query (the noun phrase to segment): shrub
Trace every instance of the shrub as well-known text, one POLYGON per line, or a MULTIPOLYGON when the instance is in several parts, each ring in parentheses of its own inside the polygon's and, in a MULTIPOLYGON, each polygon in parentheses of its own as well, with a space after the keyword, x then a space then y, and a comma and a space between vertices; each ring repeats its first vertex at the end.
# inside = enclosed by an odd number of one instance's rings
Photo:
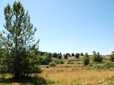
POLYGON ((114 51, 113 51, 109 59, 109 60, 114 62, 114 51))
POLYGON ((107 69, 114 68, 114 63, 107 62, 102 65, 97 65, 92 68, 93 69, 107 69))
POLYGON ((46 68, 49 68, 49 65, 47 65, 46 68))
POLYGON ((48 64, 51 66, 56 66, 58 64, 54 61, 53 61, 48 64))
POLYGON ((100 55, 98 51, 97 55, 95 51, 93 51, 93 62, 102 62, 102 58, 103 59, 100 55))
POLYGON ((83 56, 85 55, 81 52, 81 54, 79 55, 83 56))
POLYGON ((52 58, 52 61, 57 62, 55 63, 59 64, 60 59, 54 58, 52 58))
POLYGON ((63 58, 68 59, 68 56, 66 55, 63 56, 65 57, 63 58))
POLYGON ((61 57, 63 56, 59 54, 57 57, 59 59, 63 58, 61 57))
POLYGON ((70 54, 73 56, 74 56, 74 53, 70 54))
POLYGON ((56 58, 57 58, 57 53, 53 53, 53 57, 56 58))
POLYGON ((75 56, 75 58, 79 58, 79 53, 76 53, 75 56))
POLYGON ((84 65, 88 65, 90 62, 88 53, 85 53, 85 56, 83 58, 83 63, 84 65))
POLYGON ((60 60, 59 63, 60 64, 64 64, 64 60, 60 60))

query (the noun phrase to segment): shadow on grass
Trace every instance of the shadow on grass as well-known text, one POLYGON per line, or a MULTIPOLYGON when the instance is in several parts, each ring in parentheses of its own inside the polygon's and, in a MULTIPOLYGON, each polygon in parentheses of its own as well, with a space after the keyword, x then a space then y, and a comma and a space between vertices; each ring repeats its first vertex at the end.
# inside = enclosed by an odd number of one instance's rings
MULTIPOLYGON (((21 79, 7 78, 0 78, 0 83, 6 84, 19 83, 19 85, 47 85, 45 78, 36 76, 30 77, 24 76, 26 77, 21 78, 21 79)), ((51 84, 51 82, 49 83, 47 84, 51 84)), ((52 83, 53 83, 54 82, 52 82, 52 83)))

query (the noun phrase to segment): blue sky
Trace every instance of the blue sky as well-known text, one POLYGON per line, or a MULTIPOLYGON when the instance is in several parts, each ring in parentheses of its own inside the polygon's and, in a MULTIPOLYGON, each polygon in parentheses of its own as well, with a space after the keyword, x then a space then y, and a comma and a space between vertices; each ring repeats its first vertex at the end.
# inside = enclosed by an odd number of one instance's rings
MULTIPOLYGON (((78 53, 82 52, 84 53, 88 52, 88 54, 92 54, 92 51, 100 52, 101 55, 104 55, 111 54, 112 51, 114 51, 114 0, 20 0, 26 11, 28 10, 31 18, 31 22, 37 29, 37 31, 34 37, 35 37, 36 41, 38 39, 40 39, 39 45, 39 49, 40 51, 55 52, 60 53, 60 52, 64 54, 67 53, 78 53)), ((14 0, 0 0, 0 31, 4 30, 3 24, 5 23, 4 16, 4 7, 7 6, 8 2, 12 7, 14 0)), ((15 0, 17 1, 19 0, 15 0)))

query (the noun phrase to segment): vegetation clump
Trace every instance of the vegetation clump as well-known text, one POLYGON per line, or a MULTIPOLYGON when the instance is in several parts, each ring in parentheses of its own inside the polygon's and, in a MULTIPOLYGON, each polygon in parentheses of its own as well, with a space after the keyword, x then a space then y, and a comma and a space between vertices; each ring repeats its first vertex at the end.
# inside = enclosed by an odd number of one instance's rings
POLYGON ((114 63, 108 62, 106 62, 106 63, 102 65, 99 65, 93 66, 92 70, 93 69, 105 69, 114 68, 114 63))
POLYGON ((64 58, 67 59, 68 59, 68 55, 64 55, 64 58))
POLYGON ((88 53, 85 53, 85 56, 83 58, 83 63, 84 65, 88 65, 90 62, 90 61, 88 53))
POLYGON ((75 54, 75 58, 79 58, 79 55, 81 54, 77 53, 75 54))
POLYGON ((102 62, 102 59, 104 58, 101 57, 99 51, 97 54, 94 50, 93 53, 93 62, 102 62))
POLYGON ((53 61, 48 64, 51 66, 56 66, 58 64, 54 61, 53 61))
POLYGON ((114 51, 113 51, 109 59, 109 60, 114 62, 114 51))

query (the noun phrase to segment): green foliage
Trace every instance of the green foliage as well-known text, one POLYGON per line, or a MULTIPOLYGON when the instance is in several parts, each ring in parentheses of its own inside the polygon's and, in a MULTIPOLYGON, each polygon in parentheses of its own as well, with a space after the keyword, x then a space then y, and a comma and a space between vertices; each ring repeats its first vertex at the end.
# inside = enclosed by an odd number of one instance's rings
POLYGON ((53 53, 53 57, 56 58, 57 58, 57 53, 53 53))
POLYGON ((114 63, 108 62, 104 63, 103 65, 99 65, 93 66, 92 70, 93 69, 105 69, 114 68, 114 63))
POLYGON ((64 60, 61 59, 59 62, 59 64, 64 64, 64 60))
POLYGON ((109 60, 114 62, 114 51, 113 51, 109 59, 109 60))
POLYGON ((5 20, 6 22, 4 26, 8 32, 7 34, 4 30, 0 35, 0 49, 4 49, 6 53, 2 53, 2 57, 3 56, 5 57, 0 58, 2 61, 0 64, 1 68, 0 72, 3 73, 8 72, 12 74, 14 74, 14 78, 18 79, 26 74, 32 73, 36 73, 41 72, 40 68, 38 68, 39 64, 39 55, 36 55, 35 52, 38 48, 39 39, 36 43, 32 43, 34 42, 34 37, 33 37, 37 29, 35 27, 33 30, 33 25, 30 21, 30 16, 28 14, 28 10, 26 14, 24 8, 20 2, 21 1, 16 2, 16 0, 13 5, 13 8, 8 4, 4 9, 5 20))
POLYGON ((58 64, 54 61, 53 61, 48 64, 51 66, 56 66, 58 64))
POLYGON ((74 58, 72 59, 68 59, 68 61, 80 61, 82 60, 78 58, 74 58))
POLYGON ((57 57, 58 59, 62 59, 62 55, 59 54, 57 57))
POLYGON ((84 56, 85 55, 81 52, 80 56, 84 56))
POLYGON ((73 56, 74 56, 74 53, 70 54, 73 56))
POLYGON ((64 64, 64 63, 63 59, 52 58, 52 61, 56 62, 58 64, 64 64))
POLYGON ((68 53, 65 54, 70 57, 72 56, 68 53))
POLYGON ((79 58, 79 55, 81 54, 77 53, 75 54, 75 58, 79 58))
POLYGON ((83 63, 84 65, 88 65, 90 62, 90 61, 88 53, 85 53, 85 56, 83 58, 83 63))
POLYGON ((49 65, 47 65, 46 68, 49 68, 49 65))
POLYGON ((68 55, 64 55, 64 58, 67 59, 68 59, 68 55))
POLYGON ((43 65, 48 65, 50 61, 51 62, 52 61, 52 57, 51 53, 46 53, 45 55, 41 56, 40 55, 39 61, 40 59, 40 64, 43 65))
POLYGON ((95 51, 93 51, 93 62, 102 62, 102 58, 103 59, 100 55, 98 51, 97 55, 95 51))

